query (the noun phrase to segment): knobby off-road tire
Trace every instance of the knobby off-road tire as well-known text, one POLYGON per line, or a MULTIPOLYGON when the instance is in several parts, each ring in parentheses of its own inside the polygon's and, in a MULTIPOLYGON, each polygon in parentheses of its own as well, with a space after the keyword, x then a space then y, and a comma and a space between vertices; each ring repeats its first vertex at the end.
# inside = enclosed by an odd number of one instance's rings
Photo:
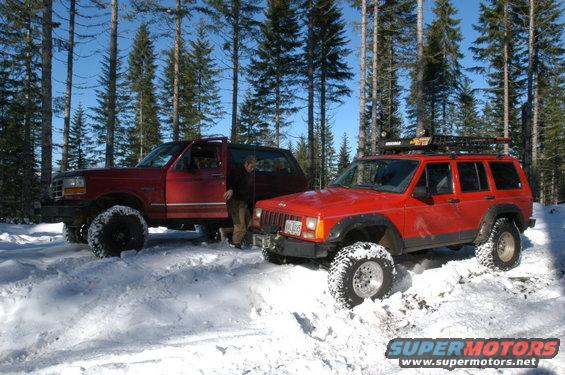
POLYGON ((139 212, 131 207, 116 205, 99 214, 92 222, 89 228, 88 235, 88 243, 93 253, 100 258, 112 256, 119 256, 122 251, 129 250, 141 250, 146 242, 148 235, 148 228, 145 220, 139 212))
POLYGON ((277 265, 292 264, 296 265, 305 263, 309 261, 309 260, 305 258, 293 257, 285 256, 271 252, 267 250, 263 249, 262 252, 264 260, 270 263, 276 264, 277 265))
POLYGON ((521 240, 520 233, 514 222, 506 218, 500 218, 495 222, 487 240, 483 243, 476 246, 475 250, 476 258, 480 264, 490 269, 504 271, 509 270, 519 265, 521 256, 521 240))
POLYGON ((391 255, 383 246, 367 242, 357 242, 338 251, 337 255, 330 265, 328 277, 329 292, 339 305, 346 308, 351 308, 362 303, 366 298, 377 299, 383 298, 390 292, 395 272, 394 263, 391 255))
POLYGON ((64 240, 68 243, 73 244, 87 244, 88 228, 86 224, 78 226, 69 225, 65 223, 63 227, 63 232, 62 232, 64 240))

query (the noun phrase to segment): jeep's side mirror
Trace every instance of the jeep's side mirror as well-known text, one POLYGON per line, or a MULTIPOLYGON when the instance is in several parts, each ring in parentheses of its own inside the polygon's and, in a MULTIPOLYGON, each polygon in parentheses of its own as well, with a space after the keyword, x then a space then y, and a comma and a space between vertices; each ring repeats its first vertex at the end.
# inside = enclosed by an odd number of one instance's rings
POLYGON ((412 197, 417 198, 429 198, 430 196, 429 188, 426 186, 416 186, 413 191, 412 196, 412 197))

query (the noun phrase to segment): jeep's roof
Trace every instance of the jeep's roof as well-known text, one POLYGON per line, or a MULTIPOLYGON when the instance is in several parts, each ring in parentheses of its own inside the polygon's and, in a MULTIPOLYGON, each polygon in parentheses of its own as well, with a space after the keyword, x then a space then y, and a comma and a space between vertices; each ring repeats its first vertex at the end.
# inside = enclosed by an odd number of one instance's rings
POLYGON ((375 159, 382 158, 388 159, 395 158, 423 160, 482 160, 493 161, 497 160, 508 161, 513 161, 517 159, 513 157, 505 155, 485 154, 435 154, 415 153, 413 154, 396 154, 374 155, 370 155, 359 158, 359 160, 375 159))

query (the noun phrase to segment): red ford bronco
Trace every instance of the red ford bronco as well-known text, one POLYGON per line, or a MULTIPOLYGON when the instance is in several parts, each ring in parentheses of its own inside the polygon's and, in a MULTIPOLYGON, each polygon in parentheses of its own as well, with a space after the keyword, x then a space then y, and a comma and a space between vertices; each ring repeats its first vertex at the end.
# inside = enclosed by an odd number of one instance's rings
POLYGON ((482 150, 507 139, 436 136, 382 142, 385 155, 364 157, 356 160, 326 189, 299 193, 257 202, 253 215, 254 244, 262 247, 265 260, 278 264, 295 261, 299 258, 321 258, 329 261, 329 291, 340 304, 349 307, 359 304, 366 298, 381 298, 391 290, 394 272, 393 256, 441 246, 456 248, 468 244, 475 244, 478 262, 492 269, 507 270, 519 265, 521 246, 520 232, 535 224, 532 214, 532 194, 526 176, 517 160, 509 156, 483 154, 482 150))
POLYGON ((282 149, 228 143, 227 138, 210 138, 191 141, 183 141, 166 143, 156 147, 134 168, 116 168, 94 169, 64 172, 54 177, 50 189, 50 199, 42 203, 41 210, 43 221, 64 222, 64 234, 67 242, 88 243, 95 254, 100 257, 119 255, 123 250, 142 248, 147 238, 147 226, 165 226, 172 229, 193 228, 193 224, 203 224, 209 232, 227 224, 228 214, 223 196, 226 190, 226 180, 228 172, 248 155, 255 155, 258 161, 255 176, 255 201, 307 190, 307 181, 300 167, 290 152, 282 149))

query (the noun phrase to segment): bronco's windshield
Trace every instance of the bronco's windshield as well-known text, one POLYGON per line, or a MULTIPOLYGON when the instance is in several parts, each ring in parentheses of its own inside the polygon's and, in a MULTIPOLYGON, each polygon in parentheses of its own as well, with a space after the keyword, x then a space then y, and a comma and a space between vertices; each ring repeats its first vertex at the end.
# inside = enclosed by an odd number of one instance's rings
POLYGON ((178 153, 183 146, 183 143, 166 143, 156 147, 137 164, 136 167, 147 168, 162 168, 170 161, 172 157, 178 153))
POLYGON ((364 160, 358 160, 349 165, 346 169, 330 186, 335 187, 370 189, 387 192, 398 193, 403 193, 409 184, 417 167, 419 162, 415 160, 403 159, 366 159, 364 160))

